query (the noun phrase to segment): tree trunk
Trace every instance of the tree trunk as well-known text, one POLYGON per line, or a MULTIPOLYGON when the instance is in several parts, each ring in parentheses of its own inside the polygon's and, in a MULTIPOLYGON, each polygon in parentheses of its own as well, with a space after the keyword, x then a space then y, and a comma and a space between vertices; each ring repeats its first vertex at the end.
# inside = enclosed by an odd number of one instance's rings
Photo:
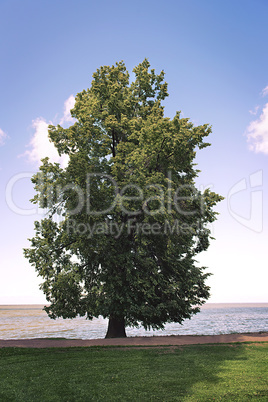
POLYGON ((106 338, 121 338, 126 337, 125 326, 125 322, 124 318, 118 318, 110 317, 109 320, 108 329, 106 334, 106 338))

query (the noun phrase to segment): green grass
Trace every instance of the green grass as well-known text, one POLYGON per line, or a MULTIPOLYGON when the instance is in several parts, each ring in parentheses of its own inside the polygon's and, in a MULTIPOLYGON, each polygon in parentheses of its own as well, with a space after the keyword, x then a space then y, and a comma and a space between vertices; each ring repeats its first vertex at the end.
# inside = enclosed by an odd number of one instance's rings
POLYGON ((268 401, 268 343, 259 344, 237 344, 199 345, 175 348, 109 348, 100 347, 84 348, 29 349, 9 348, 0 349, 0 402, 13 401, 143 401, 208 401, 212 400, 239 401, 268 401))

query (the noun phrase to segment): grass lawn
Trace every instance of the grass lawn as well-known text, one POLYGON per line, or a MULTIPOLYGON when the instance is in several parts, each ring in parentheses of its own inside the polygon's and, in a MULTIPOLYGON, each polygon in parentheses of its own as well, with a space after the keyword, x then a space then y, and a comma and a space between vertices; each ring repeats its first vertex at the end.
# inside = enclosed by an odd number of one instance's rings
POLYGON ((17 401, 135 401, 203 401, 218 400, 233 401, 268 401, 268 344, 263 342, 258 344, 234 344, 198 345, 178 347, 144 348, 115 348, 107 347, 32 349, 6 348, 0 349, 0 402, 17 401))

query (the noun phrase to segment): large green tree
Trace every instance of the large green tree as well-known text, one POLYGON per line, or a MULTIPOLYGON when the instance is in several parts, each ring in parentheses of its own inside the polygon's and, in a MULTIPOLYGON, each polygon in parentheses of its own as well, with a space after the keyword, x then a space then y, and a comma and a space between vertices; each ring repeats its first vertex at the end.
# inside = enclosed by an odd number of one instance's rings
POLYGON ((209 288, 205 283, 208 276, 204 267, 198 267, 194 256, 208 248, 210 237, 209 224, 217 218, 213 208, 222 197, 207 189, 202 193, 195 187, 195 180, 198 173, 194 162, 196 151, 210 145, 203 140, 212 132, 209 125, 195 126, 178 112, 172 120, 164 116, 164 108, 161 103, 168 95, 163 70, 158 76, 146 59, 134 69, 135 79, 131 83, 124 63, 120 62, 111 67, 103 66, 94 73, 90 89, 77 93, 75 105, 71 112, 76 121, 70 128, 49 126, 49 137, 61 155, 66 153, 69 157, 67 168, 50 163, 48 158, 43 159, 38 173, 32 177, 37 193, 32 201, 47 209, 47 217, 35 223, 36 236, 31 239, 31 247, 23 251, 43 280, 41 287, 50 305, 44 308, 51 318, 85 316, 90 319, 101 315, 110 319, 106 337, 125 337, 125 326, 136 326, 141 324, 144 328, 161 328, 168 322, 182 323, 184 319, 190 318, 209 297, 209 288))

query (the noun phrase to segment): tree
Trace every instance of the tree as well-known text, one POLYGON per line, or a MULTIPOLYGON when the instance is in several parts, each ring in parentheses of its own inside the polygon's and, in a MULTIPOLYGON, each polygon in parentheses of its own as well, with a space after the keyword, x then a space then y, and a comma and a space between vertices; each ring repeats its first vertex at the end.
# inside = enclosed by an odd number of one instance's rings
POLYGON ((33 176, 36 194, 32 201, 47 209, 47 217, 35 223, 36 236, 31 239, 31 247, 23 251, 43 281, 41 287, 50 305, 44 308, 50 317, 74 318, 78 315, 91 319, 100 315, 110 318, 106 337, 126 337, 125 326, 142 326, 146 328, 160 329, 168 322, 182 323, 184 319, 190 318, 209 297, 209 287, 204 283, 209 274, 204 272, 205 268, 196 266, 195 256, 208 248, 211 236, 208 224, 217 219, 213 207, 223 198, 207 189, 202 194, 194 185, 199 171, 195 168, 194 160, 197 150, 209 146, 204 140, 212 131, 209 125, 195 126, 178 112, 172 120, 164 116, 164 108, 161 103, 168 95, 163 71, 157 76, 146 59, 134 69, 135 79, 131 84, 124 62, 120 62, 111 67, 103 66, 94 73, 91 87, 77 94, 75 105, 71 112, 76 121, 70 128, 49 126, 49 137, 61 155, 66 153, 70 159, 66 168, 50 163, 48 158, 43 159, 38 173, 33 176))

